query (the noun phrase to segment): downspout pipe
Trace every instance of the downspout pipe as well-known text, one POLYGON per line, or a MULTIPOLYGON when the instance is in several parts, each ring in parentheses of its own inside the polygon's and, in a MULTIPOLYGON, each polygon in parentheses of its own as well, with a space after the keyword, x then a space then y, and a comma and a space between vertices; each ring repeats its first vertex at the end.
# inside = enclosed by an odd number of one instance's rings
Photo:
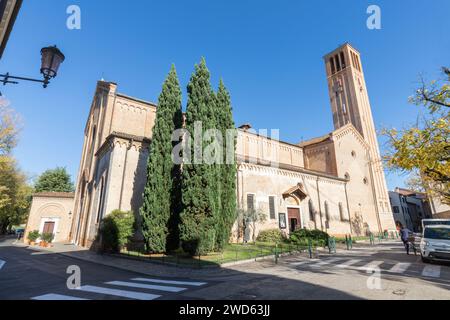
POLYGON ((319 181, 319 177, 317 177, 316 182, 317 190, 319 205, 319 214, 320 218, 321 230, 323 231, 324 228, 323 227, 322 215, 321 202, 320 194, 319 181))

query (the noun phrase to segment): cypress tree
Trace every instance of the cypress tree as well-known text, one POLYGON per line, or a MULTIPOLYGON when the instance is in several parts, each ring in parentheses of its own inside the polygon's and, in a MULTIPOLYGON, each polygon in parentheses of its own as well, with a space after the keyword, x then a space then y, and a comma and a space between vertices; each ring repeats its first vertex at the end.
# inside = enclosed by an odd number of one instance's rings
POLYGON ((220 212, 218 216, 216 227, 217 236, 216 239, 216 245, 219 250, 224 248, 228 243, 233 225, 236 220, 236 180, 237 170, 235 158, 236 138, 237 133, 233 118, 230 95, 221 79, 216 97, 216 121, 221 132, 224 138, 224 144, 227 148, 223 155, 223 164, 219 166, 220 186, 220 212))
POLYGON ((147 182, 144 190, 143 203, 140 212, 142 219, 142 231, 146 244, 147 250, 154 252, 164 252, 177 247, 178 243, 178 230, 177 232, 179 210, 176 205, 180 202, 179 180, 179 166, 174 164, 171 157, 173 148, 172 135, 173 131, 182 127, 181 92, 175 67, 173 65, 164 83, 159 97, 155 123, 152 140, 150 145, 147 172, 147 182))
POLYGON ((202 156, 201 163, 196 163, 195 155, 203 155, 206 145, 200 140, 206 130, 215 128, 215 97, 210 84, 210 76, 204 57, 199 64, 195 66, 195 72, 192 76, 188 88, 188 100, 186 114, 186 129, 190 135, 192 148, 190 156, 191 162, 183 163, 182 182, 182 198, 183 210, 181 215, 180 236, 183 249, 193 255, 202 254, 212 251, 215 247, 216 237, 216 224, 217 206, 218 200, 216 166, 205 163, 202 156), (201 137, 194 137, 195 123, 201 123, 203 132, 201 137))

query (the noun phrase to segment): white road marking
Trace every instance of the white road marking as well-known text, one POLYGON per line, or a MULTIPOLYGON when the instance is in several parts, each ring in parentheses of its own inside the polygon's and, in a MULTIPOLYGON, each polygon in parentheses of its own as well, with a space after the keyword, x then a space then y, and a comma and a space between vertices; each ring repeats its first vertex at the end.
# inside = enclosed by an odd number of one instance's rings
POLYGON ((341 258, 333 258, 329 259, 321 261, 318 263, 312 266, 315 267, 321 267, 327 265, 332 264, 337 261, 341 260, 341 258))
POLYGON ((351 266, 360 262, 361 260, 356 259, 353 259, 349 260, 341 264, 337 265, 337 268, 341 268, 342 269, 347 268, 351 266))
POLYGON ((411 265, 411 263, 398 263, 392 267, 389 271, 389 272, 396 273, 404 273, 411 265))
POLYGON ((39 296, 32 298, 31 299, 31 300, 50 301, 58 301, 79 300, 79 301, 86 300, 90 300, 76 297, 63 295, 57 294, 47 294, 45 295, 39 296))
POLYGON ((441 270, 441 266, 432 265, 428 265, 423 269, 422 276, 427 277, 439 278, 440 276, 441 270))
POLYGON ((290 265, 295 266, 300 266, 306 264, 310 264, 310 263, 318 261, 319 260, 307 260, 298 262, 292 263, 290 263, 290 265))
POLYGON ((202 286, 208 284, 205 282, 183 281, 163 280, 157 279, 139 278, 135 278, 130 280, 135 281, 148 282, 155 283, 170 284, 177 285, 181 285, 198 286, 202 286))
POLYGON ((378 267, 385 262, 383 261, 372 261, 366 265, 358 268, 359 270, 368 271, 372 270, 378 267))
POLYGON ((0 271, 6 263, 6 261, 0 260, 0 271))
POLYGON ((138 283, 131 282, 117 281, 114 281, 105 283, 109 285, 122 286, 136 288, 148 289, 155 290, 171 292, 180 292, 186 290, 186 288, 177 287, 165 286, 153 285, 138 283))
POLYGON ((160 297, 160 295, 149 294, 145 293, 130 291, 120 290, 101 287, 86 285, 88 286, 83 286, 79 288, 75 289, 76 290, 94 293, 109 295, 118 296, 132 299, 141 300, 153 300, 160 297))

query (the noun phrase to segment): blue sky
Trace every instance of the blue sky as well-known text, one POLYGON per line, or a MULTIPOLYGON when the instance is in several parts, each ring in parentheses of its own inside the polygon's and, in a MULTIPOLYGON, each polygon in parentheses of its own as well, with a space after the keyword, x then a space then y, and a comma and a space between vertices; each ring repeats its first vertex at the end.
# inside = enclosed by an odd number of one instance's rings
MULTIPOLYGON (((205 55, 214 87, 222 76, 231 93, 236 124, 249 122, 256 128, 280 128, 281 139, 295 143, 333 130, 325 73, 322 56, 347 41, 360 50, 377 129, 388 127, 402 127, 414 122, 420 109, 408 104, 408 97, 413 93, 421 72, 429 79, 437 78, 441 66, 449 65, 450 47, 449 22, 450 0, 391 0, 387 1, 343 0, 294 1, 228 0, 155 1, 143 0, 118 1, 104 0, 26 0, 23 5, 5 53, 0 63, 0 71, 16 75, 39 77, 40 47, 57 44, 67 56, 58 76, 46 90, 34 83, 23 83, 0 88, 3 94, 22 117, 23 129, 15 154, 23 170, 33 177, 50 168, 65 165, 75 180, 79 164, 85 123, 97 80, 101 78, 118 83, 120 92, 146 100, 156 101, 163 81, 172 63, 176 64, 183 89, 187 84, 195 64, 205 55), (66 8, 73 3, 81 7, 82 30, 66 29, 66 8), (366 9, 371 4, 380 5, 382 12, 382 30, 368 30, 366 9)), ((387 177, 390 189, 403 185, 404 176, 390 173, 387 177)))

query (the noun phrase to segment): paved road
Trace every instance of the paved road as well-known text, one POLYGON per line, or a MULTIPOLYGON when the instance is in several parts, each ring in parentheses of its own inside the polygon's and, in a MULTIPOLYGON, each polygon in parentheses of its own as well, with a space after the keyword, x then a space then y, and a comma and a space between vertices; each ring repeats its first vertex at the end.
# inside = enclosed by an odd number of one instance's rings
MULTIPOLYGON (((277 265, 272 261, 257 262, 222 269, 200 270, 190 271, 191 275, 187 276, 187 271, 159 265, 147 264, 143 265, 141 273, 120 270, 116 268, 56 254, 49 254, 11 246, 2 246, 0 240, 0 260, 5 261, 0 273, 0 299, 144 299, 148 300, 169 299, 259 300, 272 299, 318 299, 322 300, 333 299, 343 300, 364 299, 441 299, 450 300, 450 266, 446 264, 425 264, 421 262, 420 257, 406 256, 401 243, 386 243, 372 247, 358 247, 351 251, 342 251, 332 256, 324 254, 318 259, 311 260, 301 255, 295 255, 282 258, 277 265), (71 265, 78 265, 82 272, 82 285, 80 290, 68 290, 66 284, 67 279, 66 268, 71 265)), ((129 262, 133 264, 141 262, 129 262)))
MULTIPOLYGON (((257 299, 267 297, 293 299, 386 299, 390 300, 397 299, 401 300, 406 299, 439 299, 450 300, 450 268, 449 263, 440 263, 426 264, 421 261, 420 256, 407 256, 401 243, 391 242, 372 247, 368 246, 360 247, 350 251, 341 251, 337 254, 332 255, 322 254, 319 259, 309 259, 304 256, 291 256, 281 259, 278 265, 271 263, 262 263, 250 265, 245 268, 245 272, 263 275, 275 275, 282 279, 277 286, 272 287, 270 291, 265 293, 261 290, 255 290, 254 294, 257 299)), ((243 271, 244 267, 235 268, 243 271)))
POLYGON ((185 299, 182 294, 202 288, 209 287, 210 283, 188 279, 181 279, 154 277, 87 262, 56 254, 52 254, 35 251, 29 249, 4 245, 0 247, 0 260, 2 267, 0 271, 0 300, 26 300, 30 299, 39 300, 115 300, 125 299, 148 300, 185 299), (75 291, 67 288, 67 280, 70 275, 66 273, 68 267, 74 265, 79 266, 81 270, 81 287, 75 291))

